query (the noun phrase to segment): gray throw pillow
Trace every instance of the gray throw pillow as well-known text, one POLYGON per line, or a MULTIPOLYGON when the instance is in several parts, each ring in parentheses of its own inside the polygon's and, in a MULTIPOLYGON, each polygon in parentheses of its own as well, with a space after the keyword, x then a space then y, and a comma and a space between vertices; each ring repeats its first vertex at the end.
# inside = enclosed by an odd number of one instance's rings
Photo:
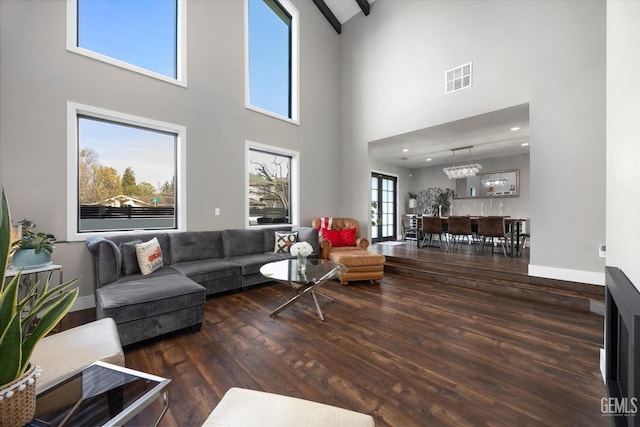
POLYGON ((313 255, 319 255, 319 243, 318 230, 311 227, 293 227, 293 231, 298 231, 298 241, 302 242, 306 242, 310 243, 313 248, 313 255))
POLYGON ((137 258, 136 249, 135 245, 142 243, 141 239, 128 242, 124 242, 120 244, 120 248, 122 259, 122 266, 121 270, 123 275, 127 276, 132 274, 141 273, 137 258))

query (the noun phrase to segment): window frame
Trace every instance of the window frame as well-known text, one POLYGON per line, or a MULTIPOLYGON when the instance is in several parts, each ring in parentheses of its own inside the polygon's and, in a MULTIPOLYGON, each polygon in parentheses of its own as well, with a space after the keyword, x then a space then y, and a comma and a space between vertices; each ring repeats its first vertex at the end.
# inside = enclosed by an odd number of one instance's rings
POLYGON ((244 161, 245 169, 245 229, 272 228, 299 224, 300 212, 300 187, 299 160, 300 156, 299 152, 256 142, 247 140, 245 143, 245 157, 244 161), (281 156, 286 156, 291 158, 290 171, 290 178, 289 223, 267 224, 258 224, 254 225, 250 224, 250 203, 249 205, 250 189, 249 166, 251 150, 259 151, 281 156))
POLYGON ((179 125, 128 114, 79 103, 68 101, 67 106, 67 241, 83 241, 90 237, 106 235, 121 235, 135 233, 178 232, 187 230, 186 175, 186 127, 179 125), (84 232, 78 232, 79 193, 79 176, 78 165, 79 157, 78 124, 78 115, 116 123, 176 134, 175 160, 176 168, 175 175, 177 196, 174 201, 175 205, 176 229, 111 230, 84 232))
POLYGON ((66 19, 67 30, 66 33, 66 47, 67 51, 71 52, 103 62, 147 76, 183 87, 187 87, 187 0, 177 0, 177 16, 176 71, 177 77, 175 78, 114 58, 104 54, 77 46, 78 35, 77 20, 78 4, 77 0, 67 0, 66 19))
POLYGON ((250 83, 249 60, 249 0, 244 0, 245 14, 245 108, 269 116, 291 123, 298 125, 300 124, 299 73, 299 14, 297 9, 290 0, 276 0, 286 11, 291 17, 291 25, 290 32, 291 36, 290 49, 290 91, 289 95, 290 99, 291 117, 287 117, 254 105, 250 104, 250 83))

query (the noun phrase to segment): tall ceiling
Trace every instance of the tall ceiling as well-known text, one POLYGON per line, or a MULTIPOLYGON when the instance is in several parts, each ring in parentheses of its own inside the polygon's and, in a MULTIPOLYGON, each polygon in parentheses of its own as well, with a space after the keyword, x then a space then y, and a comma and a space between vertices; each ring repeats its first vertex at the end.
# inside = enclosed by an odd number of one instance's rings
POLYGON ((484 159, 529 153, 529 108, 528 103, 475 116, 374 141, 369 143, 369 154, 371 159, 389 164, 411 169, 442 165, 451 165, 454 160, 454 149, 472 146, 471 149, 455 150, 455 163, 459 164, 484 159))
MULTIPOLYGON (((411 169, 433 166, 458 164, 485 159, 529 153, 529 108, 528 103, 508 108, 383 139, 369 143, 369 154, 372 160, 411 169)), ((359 13, 367 15, 371 12, 369 6, 376 0, 312 0, 337 32, 341 34, 341 25, 359 13)))
POLYGON ((365 15, 369 15, 370 11, 370 4, 376 0, 312 0, 338 34, 341 34, 341 25, 343 24, 357 14, 361 12, 365 15))
MULTIPOLYGON (((327 5, 338 20, 342 24, 346 23, 350 19, 357 14, 362 11, 356 0, 324 0, 327 5)), ((371 4, 374 0, 369 0, 368 3, 371 4)))

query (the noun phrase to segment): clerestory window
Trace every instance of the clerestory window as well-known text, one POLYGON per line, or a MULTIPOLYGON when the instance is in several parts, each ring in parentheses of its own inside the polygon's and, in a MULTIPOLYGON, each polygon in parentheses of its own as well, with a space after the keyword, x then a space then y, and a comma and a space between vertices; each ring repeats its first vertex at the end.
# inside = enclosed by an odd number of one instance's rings
POLYGON ((170 82, 186 86, 186 0, 137 0, 133 1, 111 0, 67 0, 67 49, 73 52, 170 82))
POLYGON ((294 121, 298 120, 298 12, 288 0, 247 0, 247 101, 248 107, 264 113, 294 121))

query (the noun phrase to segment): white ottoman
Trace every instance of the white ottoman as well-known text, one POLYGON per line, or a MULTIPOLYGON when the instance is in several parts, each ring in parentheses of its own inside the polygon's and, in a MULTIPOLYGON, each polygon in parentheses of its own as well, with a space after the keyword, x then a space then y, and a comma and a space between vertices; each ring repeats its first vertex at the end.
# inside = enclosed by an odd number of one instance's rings
POLYGON ((36 379, 36 394, 44 390, 64 379, 80 371, 97 360, 121 366, 125 366, 125 359, 115 322, 110 318, 104 318, 58 333, 43 338, 36 346, 32 354, 31 361, 42 368, 42 375, 36 379))
POLYGON ((203 425, 207 427, 250 427, 254 426, 269 427, 371 427, 375 425, 373 418, 369 415, 311 401, 275 394, 233 387, 227 391, 219 403, 214 409, 203 425))

